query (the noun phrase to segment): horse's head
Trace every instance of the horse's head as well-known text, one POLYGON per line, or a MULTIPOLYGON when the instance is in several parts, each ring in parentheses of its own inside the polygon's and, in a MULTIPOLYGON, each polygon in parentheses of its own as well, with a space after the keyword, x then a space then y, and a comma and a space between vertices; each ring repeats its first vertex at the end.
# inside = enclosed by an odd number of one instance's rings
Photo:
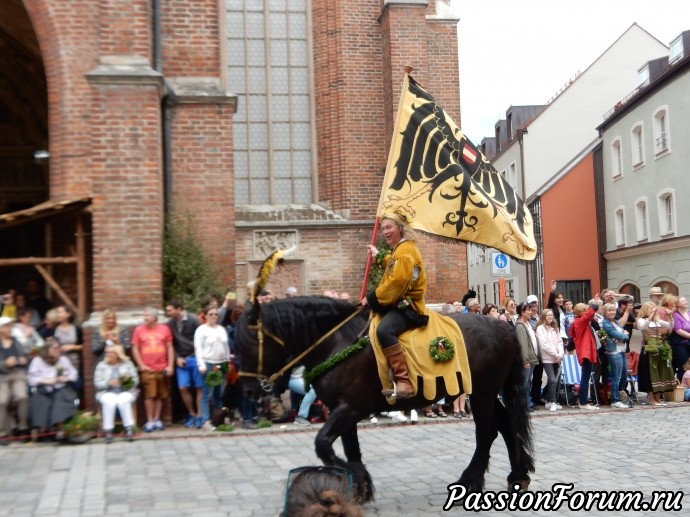
POLYGON ((253 305, 247 304, 244 313, 237 322, 236 333, 236 343, 240 367, 240 377, 243 393, 253 400, 257 400, 273 391, 273 385, 267 380, 283 367, 287 361, 287 355, 282 345, 271 335, 267 335, 263 327, 263 321, 261 317, 261 305, 256 301, 253 305))
POLYGON ((255 397, 272 390, 273 381, 290 371, 297 364, 303 364, 309 368, 327 359, 338 346, 349 345, 357 339, 357 334, 366 324, 366 315, 361 313, 358 323, 349 321, 360 313, 356 307, 346 302, 319 296, 305 296, 260 304, 247 305, 244 313, 238 322, 236 333, 236 341, 240 362, 240 375, 243 381, 243 389, 255 397))

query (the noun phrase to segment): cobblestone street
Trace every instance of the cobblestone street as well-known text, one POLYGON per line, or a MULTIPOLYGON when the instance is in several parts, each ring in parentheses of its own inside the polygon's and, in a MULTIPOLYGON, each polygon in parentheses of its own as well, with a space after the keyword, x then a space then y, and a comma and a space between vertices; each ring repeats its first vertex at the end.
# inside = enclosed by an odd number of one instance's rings
MULTIPOLYGON (((16 517, 32 515, 87 516, 173 516, 177 515, 249 517, 278 515, 282 505, 287 470, 301 465, 318 464, 313 448, 314 428, 303 430, 289 423, 283 431, 276 425, 272 429, 227 434, 190 432, 174 428, 156 434, 142 436, 133 443, 118 441, 107 447, 100 438, 84 446, 14 445, 0 449, 0 514, 16 517)), ((534 491, 549 491, 554 483, 574 483, 574 490, 641 490, 648 501, 653 490, 683 491, 685 508, 690 502, 687 474, 690 463, 690 445, 684 429, 690 418, 690 404, 678 404, 660 408, 637 406, 634 410, 564 411, 554 415, 540 410, 533 419, 536 448, 536 469, 530 489, 534 491)), ((382 426, 362 425, 360 436, 365 461, 377 487, 376 501, 365 506, 367 515, 389 517, 443 514, 448 484, 454 482, 468 463, 474 447, 474 423, 470 420, 421 420, 417 425, 390 424, 382 418, 382 426)), ((508 463, 503 442, 496 441, 486 484, 487 490, 505 490, 508 463)), ((589 515, 594 512, 576 512, 561 508, 558 515, 589 515)), ((463 509, 455 507, 450 514, 467 514, 463 509)), ((683 510, 665 515, 687 514, 683 510)), ((529 512, 538 515, 550 512, 529 512)))

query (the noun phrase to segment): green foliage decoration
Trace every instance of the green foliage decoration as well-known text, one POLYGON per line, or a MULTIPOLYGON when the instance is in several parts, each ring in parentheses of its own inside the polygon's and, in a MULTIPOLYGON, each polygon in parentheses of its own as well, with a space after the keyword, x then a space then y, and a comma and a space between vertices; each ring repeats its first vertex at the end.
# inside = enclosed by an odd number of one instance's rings
POLYGON ((62 425, 62 430, 66 436, 71 437, 87 433, 95 433, 99 430, 100 420, 96 414, 88 412, 79 412, 69 420, 62 425))
POLYGON ((316 366, 304 374, 304 379, 305 391, 309 390, 314 378, 328 371, 354 354, 362 350, 369 344, 369 340, 368 336, 364 336, 356 341, 355 343, 336 353, 325 361, 316 366))
POLYGON ((222 287, 218 281, 218 274, 213 264, 206 254, 197 236, 198 227, 192 214, 187 213, 180 215, 170 215, 166 224, 163 249, 163 266, 164 298, 166 302, 175 299, 181 301, 186 309, 192 311, 200 310, 211 295, 222 292, 222 287))
POLYGON ((385 270, 383 264, 383 260, 387 255, 391 253, 392 249, 384 240, 379 238, 375 246, 379 250, 372 263, 366 287, 367 293, 376 289, 382 277, 385 270))

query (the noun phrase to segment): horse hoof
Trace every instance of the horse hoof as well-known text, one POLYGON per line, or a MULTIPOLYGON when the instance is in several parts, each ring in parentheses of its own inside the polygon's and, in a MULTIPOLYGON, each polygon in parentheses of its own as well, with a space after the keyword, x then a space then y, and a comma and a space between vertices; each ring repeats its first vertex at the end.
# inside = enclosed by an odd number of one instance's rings
POLYGON ((483 492, 484 484, 483 480, 476 480, 473 482, 467 480, 461 477, 456 483, 464 486, 468 494, 470 493, 483 492))
POLYGON ((520 481, 515 481, 509 484, 508 487, 508 491, 510 492, 516 490, 519 492, 524 492, 528 490, 530 482, 530 480, 524 480, 520 481))

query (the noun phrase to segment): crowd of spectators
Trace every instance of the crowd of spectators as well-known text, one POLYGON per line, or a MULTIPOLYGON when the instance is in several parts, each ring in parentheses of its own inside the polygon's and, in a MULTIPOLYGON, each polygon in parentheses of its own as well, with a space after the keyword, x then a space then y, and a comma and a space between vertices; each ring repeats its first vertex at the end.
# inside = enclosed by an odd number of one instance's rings
MULTIPOLYGON (((92 376, 84 376, 84 336, 81 326, 76 324, 73 310, 67 305, 53 306, 42 293, 41 283, 33 280, 27 284, 25 293, 8 292, 0 300, 0 445, 6 445, 12 441, 50 441, 61 438, 61 427, 77 414, 85 392, 83 382, 84 378, 93 378, 93 388, 106 444, 113 441, 117 418, 121 419, 123 436, 130 441, 135 437, 136 400, 142 397, 145 419, 140 429, 148 434, 164 429, 163 416, 174 388, 187 411, 182 424, 189 429, 214 430, 218 423, 228 423, 234 419, 245 429, 256 429, 262 414, 270 418, 269 410, 244 395, 236 379, 240 366, 235 346, 235 327, 242 312, 234 292, 229 292, 221 302, 212 296, 198 315, 187 311, 181 302, 172 299, 165 307, 167 320, 159 323, 159 311, 151 306, 143 310, 143 322, 132 329, 118 324, 116 311, 107 309, 101 313, 100 324, 91 331, 91 351, 95 366, 92 376)), ((306 427, 318 419, 311 415, 312 404, 317 402, 314 388, 304 391, 303 369, 296 368, 290 381, 273 395, 277 398, 289 389, 292 409, 284 417, 306 427)), ((259 293, 259 303, 269 303, 275 298, 270 289, 259 293)), ((323 294, 349 301, 349 295, 329 290, 323 294)), ((291 287, 285 291, 285 298, 298 296, 297 288, 291 287)))
MULTIPOLYGON (((468 291, 461 301, 450 301, 441 307, 443 314, 461 313, 478 314, 499 319, 515 326, 524 361, 527 405, 530 413, 541 407, 553 412, 563 409, 559 395, 566 389, 574 391, 580 409, 597 410, 602 404, 617 409, 632 408, 631 392, 647 394, 646 404, 667 405, 662 395, 671 391, 679 384, 685 388, 685 400, 690 402, 690 317, 687 298, 663 293, 659 287, 650 288, 648 303, 635 303, 631 296, 606 288, 585 303, 567 299, 553 281, 546 305, 542 311, 537 295, 529 295, 521 304, 506 296, 499 305, 491 303, 482 304, 473 290, 468 291), (561 368, 565 356, 574 356, 580 368, 579 383, 565 385, 561 368), (629 350, 633 332, 641 332, 641 352, 629 350)), ((426 407, 425 415, 435 418, 439 413, 426 407)), ((456 414, 460 399, 456 399, 453 410, 456 414)))
MULTIPOLYGON (((541 310, 538 297, 530 294, 522 304, 507 296, 499 304, 481 303, 474 291, 468 291, 461 301, 452 301, 442 306, 443 314, 460 312, 498 319, 515 327, 525 366, 525 386, 529 412, 542 406, 553 412, 562 409, 556 389, 564 356, 576 354, 581 373, 580 383, 574 385, 581 409, 595 410, 605 401, 618 410, 630 407, 629 355, 631 335, 640 331, 642 342, 638 365, 637 390, 647 394, 649 404, 664 405, 663 394, 679 384, 685 387, 685 400, 690 400, 690 317, 686 298, 663 294, 659 288, 651 289, 649 302, 635 305, 630 297, 605 289, 586 303, 566 299, 553 282, 545 309, 541 310), (595 376, 600 398, 590 390, 590 377, 595 376)), ((93 329, 90 350, 94 358, 93 384, 107 444, 112 441, 117 415, 122 423, 124 438, 133 440, 137 398, 142 397, 146 418, 141 430, 150 433, 164 429, 162 415, 174 385, 185 408, 184 427, 214 431, 220 410, 226 419, 235 417, 243 429, 256 429, 263 408, 243 395, 236 381, 239 365, 234 342, 235 326, 242 312, 234 292, 222 299, 212 299, 198 315, 188 312, 179 301, 171 300, 165 307, 167 322, 160 323, 157 308, 144 309, 143 323, 132 330, 118 324, 115 311, 103 310, 99 327, 93 329)), ((14 440, 27 441, 32 434, 37 439, 58 437, 62 425, 76 414, 83 392, 83 334, 69 305, 54 306, 43 296, 40 282, 31 279, 23 293, 11 291, 2 296, 0 314, 0 446, 14 440)), ((287 389, 291 408, 285 418, 300 426, 309 426, 318 396, 313 387, 304 390, 304 368, 298 365, 273 395, 279 399, 287 389)), ((470 401, 463 395, 446 408, 456 418, 468 417, 470 401)), ((429 418, 447 417, 443 400, 421 410, 429 418)), ((276 296, 268 289, 259 294, 259 303, 270 303, 276 296)), ((350 296, 329 290, 322 295, 348 300, 350 296)), ((288 288, 284 294, 287 299, 299 295, 295 287, 288 288)))

